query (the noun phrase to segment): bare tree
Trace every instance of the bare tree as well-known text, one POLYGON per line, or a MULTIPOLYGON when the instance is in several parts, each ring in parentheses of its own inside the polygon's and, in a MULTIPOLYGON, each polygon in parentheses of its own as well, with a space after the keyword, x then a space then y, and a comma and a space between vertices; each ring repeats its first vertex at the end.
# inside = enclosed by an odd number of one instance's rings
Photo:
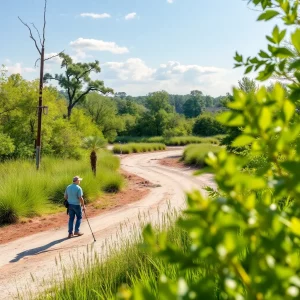
POLYGON ((39 94, 39 98, 37 110, 38 114, 38 120, 37 137, 35 145, 36 151, 36 165, 37 171, 40 167, 41 153, 41 139, 42 117, 42 113, 47 111, 47 107, 43 105, 43 88, 44 66, 44 62, 57 56, 61 53, 57 54, 45 59, 45 45, 46 37, 45 39, 46 29, 46 20, 47 4, 47 0, 45 0, 44 9, 44 18, 42 36, 37 28, 34 23, 31 23, 31 27, 26 23, 19 17, 18 17, 22 24, 28 28, 29 32, 29 36, 33 41, 38 52, 40 56, 35 62, 35 66, 37 66, 37 62, 40 61, 40 75, 39 94), (34 37, 32 27, 36 31, 38 38, 38 40, 34 37))

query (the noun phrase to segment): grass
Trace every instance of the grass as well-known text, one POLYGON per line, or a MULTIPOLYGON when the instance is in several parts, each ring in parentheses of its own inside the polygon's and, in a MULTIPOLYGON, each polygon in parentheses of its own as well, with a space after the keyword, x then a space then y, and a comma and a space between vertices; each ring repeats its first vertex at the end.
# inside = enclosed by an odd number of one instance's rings
POLYGON ((206 166, 205 159, 206 156, 208 152, 211 152, 216 153, 220 151, 221 147, 217 145, 207 144, 194 144, 196 145, 191 145, 187 146, 183 153, 182 160, 183 160, 185 164, 199 167, 203 167, 206 166))
POLYGON ((163 144, 159 143, 130 143, 124 145, 116 144, 114 145, 113 150, 114 153, 123 154, 138 153, 154 151, 165 150, 166 148, 167 147, 163 144))
POLYGON ((128 137, 124 136, 122 137, 118 137, 115 142, 124 143, 162 143, 168 146, 184 146, 190 144, 205 143, 216 144, 220 144, 220 142, 224 137, 224 135, 215 135, 217 136, 209 137, 185 136, 179 137, 173 137, 167 138, 162 136, 152 137, 128 137))
POLYGON ((87 203, 95 200, 104 192, 116 192, 120 190, 123 185, 123 178, 117 171, 120 164, 119 159, 107 151, 103 150, 99 152, 99 157, 97 165, 98 171, 96 177, 92 174, 89 161, 88 154, 86 160, 59 159, 57 158, 44 157, 42 163, 40 171, 36 171, 35 166, 33 161, 11 161, 0 164, 0 224, 7 224, 15 222, 22 217, 30 217, 55 211, 55 204, 59 210, 63 202, 63 197, 66 186, 70 184, 73 176, 78 175, 82 176, 83 180, 81 184, 84 192, 84 197, 87 203))
MULTIPOLYGON (((75 299, 116 299, 116 295, 121 285, 131 288, 141 283, 149 289, 157 293, 157 283, 160 274, 164 274, 173 280, 179 271, 178 265, 171 265, 148 251, 143 247, 141 247, 142 239, 139 228, 131 228, 129 239, 124 239, 124 232, 121 230, 120 234, 123 238, 123 244, 111 244, 105 243, 102 254, 92 253, 86 258, 84 262, 78 263, 76 258, 73 259, 73 268, 67 272, 62 265, 63 275, 63 281, 56 280, 51 287, 34 298, 43 300, 46 299, 68 300, 75 299)), ((186 232, 174 225, 174 220, 178 217, 178 213, 174 210, 170 210, 168 214, 160 219, 160 223, 155 227, 159 231, 166 231, 168 240, 177 245, 184 251, 189 245, 189 239, 186 232)), ((197 270, 193 271, 183 272, 183 276, 190 282, 202 275, 202 271, 197 270)))

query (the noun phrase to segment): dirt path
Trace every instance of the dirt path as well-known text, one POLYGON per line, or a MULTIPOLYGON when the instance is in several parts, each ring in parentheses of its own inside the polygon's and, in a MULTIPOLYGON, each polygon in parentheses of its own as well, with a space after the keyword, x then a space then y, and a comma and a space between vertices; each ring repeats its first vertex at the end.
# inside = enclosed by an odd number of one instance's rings
POLYGON ((83 237, 67 240, 65 226, 57 229, 35 234, 0 246, 0 299, 19 299, 16 295, 17 288, 24 292, 27 288, 38 289, 45 285, 54 275, 56 279, 61 277, 61 269, 56 267, 56 259, 63 261, 65 267, 72 262, 72 256, 82 259, 89 251, 87 246, 93 244, 93 249, 99 253, 103 253, 103 245, 108 242, 119 241, 118 232, 121 224, 126 223, 122 233, 123 237, 130 234, 135 225, 139 223, 140 216, 146 215, 151 216, 151 221, 156 222, 158 218, 157 211, 164 212, 168 207, 168 201, 172 207, 182 208, 185 203, 185 191, 209 185, 214 186, 211 174, 193 178, 191 170, 167 167, 158 164, 158 160, 171 156, 181 155, 182 149, 171 151, 133 155, 122 158, 121 169, 139 176, 153 183, 150 193, 143 199, 134 203, 130 203, 90 219, 90 223, 95 233, 98 242, 94 243, 85 219, 82 224, 82 231, 86 233, 83 237), (34 282, 31 277, 35 278, 34 282))

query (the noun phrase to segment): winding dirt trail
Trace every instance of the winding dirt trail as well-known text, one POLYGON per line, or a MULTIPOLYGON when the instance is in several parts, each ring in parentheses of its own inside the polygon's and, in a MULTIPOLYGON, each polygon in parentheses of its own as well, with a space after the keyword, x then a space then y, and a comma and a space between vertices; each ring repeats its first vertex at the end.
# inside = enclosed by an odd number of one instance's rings
POLYGON ((181 155, 183 149, 177 149, 164 152, 151 153, 132 155, 122 158, 121 165, 125 171, 138 175, 153 184, 151 191, 144 199, 112 210, 90 219, 90 223, 94 231, 97 242, 94 243, 86 221, 84 220, 81 228, 85 235, 79 238, 66 239, 66 227, 35 234, 0 246, 0 299, 18 299, 17 288, 23 293, 28 289, 37 290, 48 285, 53 275, 57 280, 62 276, 61 269, 56 266, 56 259, 62 261, 65 266, 72 263, 72 257, 76 257, 79 261, 90 253, 88 245, 93 245, 93 251, 103 254, 103 245, 108 242, 117 242, 120 238, 119 231, 122 224, 126 223, 122 230, 122 238, 131 234, 133 228, 137 227, 141 216, 147 216, 151 218, 151 222, 156 222, 159 217, 158 211, 163 214, 168 208, 168 203, 174 208, 182 208, 185 204, 185 192, 195 188, 200 189, 205 186, 214 186, 212 175, 205 175, 197 177, 192 176, 192 170, 172 168, 158 164, 158 160, 168 157, 181 155))

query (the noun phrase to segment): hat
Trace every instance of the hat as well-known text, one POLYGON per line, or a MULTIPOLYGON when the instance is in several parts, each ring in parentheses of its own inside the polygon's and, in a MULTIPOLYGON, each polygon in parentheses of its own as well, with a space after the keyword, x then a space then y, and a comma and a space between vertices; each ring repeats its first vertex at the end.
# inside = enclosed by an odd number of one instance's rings
POLYGON ((79 180, 80 180, 81 182, 82 178, 78 176, 76 176, 73 178, 73 182, 75 182, 79 180))

